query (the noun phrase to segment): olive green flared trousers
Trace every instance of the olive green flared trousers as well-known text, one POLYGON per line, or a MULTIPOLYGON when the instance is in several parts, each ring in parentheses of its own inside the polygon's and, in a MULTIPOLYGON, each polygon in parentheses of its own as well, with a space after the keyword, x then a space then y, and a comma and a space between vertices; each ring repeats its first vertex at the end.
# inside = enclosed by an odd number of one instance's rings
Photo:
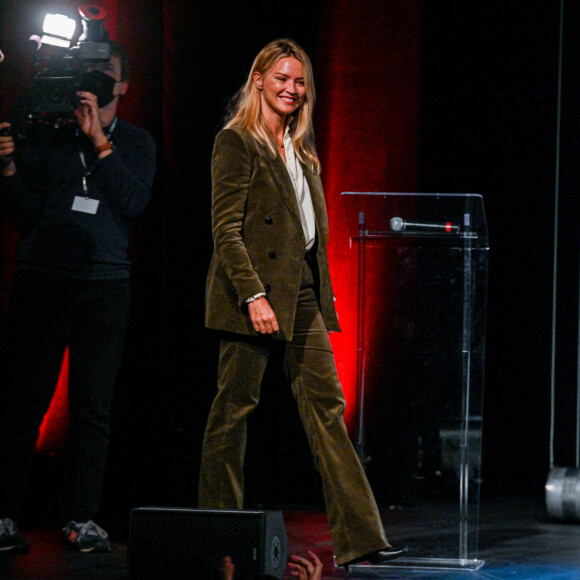
MULTIPOLYGON (((284 365, 316 465, 321 475, 329 526, 337 564, 341 565, 368 553, 388 547, 377 505, 363 470, 349 438, 343 418, 345 403, 329 339, 314 292, 312 271, 305 260, 292 340, 285 344, 284 365)), ((239 336, 221 340, 218 376, 218 392, 211 407, 203 443, 199 490, 199 507, 209 509, 243 509, 244 486, 243 469, 247 435, 247 417, 258 405, 261 385, 272 339, 239 336)))

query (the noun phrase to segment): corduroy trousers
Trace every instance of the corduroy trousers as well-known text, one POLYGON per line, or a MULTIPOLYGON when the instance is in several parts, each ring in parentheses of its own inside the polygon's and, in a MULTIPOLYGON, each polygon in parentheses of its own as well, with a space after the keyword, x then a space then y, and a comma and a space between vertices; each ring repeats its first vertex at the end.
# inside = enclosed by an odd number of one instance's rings
MULTIPOLYGON (((321 475, 328 519, 337 564, 344 564, 360 556, 389 546, 384 533, 377 505, 363 470, 349 438, 343 418, 345 403, 328 335, 315 295, 312 270, 305 259, 292 339, 285 344, 284 365, 316 465, 321 475)), ((244 487, 243 470, 247 433, 247 417, 259 404, 261 383, 265 371, 272 338, 236 336, 221 340, 218 374, 218 392, 211 407, 203 443, 199 491, 199 507, 209 509, 243 509, 244 487)))

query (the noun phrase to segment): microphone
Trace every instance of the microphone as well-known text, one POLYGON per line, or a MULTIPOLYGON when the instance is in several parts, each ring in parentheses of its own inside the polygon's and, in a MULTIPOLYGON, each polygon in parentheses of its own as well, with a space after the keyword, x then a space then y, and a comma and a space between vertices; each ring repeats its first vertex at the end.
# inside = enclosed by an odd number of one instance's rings
POLYGON ((447 233, 456 233, 460 231, 459 226, 450 222, 440 223, 412 222, 407 221, 400 217, 393 217, 390 221, 391 230, 398 232, 403 231, 409 228, 412 229, 430 231, 441 231, 447 233))

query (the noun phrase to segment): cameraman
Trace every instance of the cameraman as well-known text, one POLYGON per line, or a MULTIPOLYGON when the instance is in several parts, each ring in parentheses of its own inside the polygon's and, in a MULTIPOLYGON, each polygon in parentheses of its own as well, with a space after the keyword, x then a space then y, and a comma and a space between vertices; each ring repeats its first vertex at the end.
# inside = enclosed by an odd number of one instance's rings
MULTIPOLYGON (((85 68, 112 77, 110 95, 97 95, 84 91, 77 92, 76 129, 45 139, 25 139, 16 146, 12 136, 0 136, 0 200, 8 216, 20 232, 16 275, 12 287, 8 318, 10 337, 10 382, 0 401, 0 550, 26 551, 30 544, 18 531, 15 521, 19 517, 40 426, 55 390, 65 349, 69 347, 69 373, 68 398, 70 418, 61 489, 61 513, 65 545, 84 552, 111 550, 106 532, 92 521, 99 506, 110 431, 110 409, 116 375, 120 366, 129 311, 129 263, 126 256, 130 220, 144 211, 150 198, 155 169, 155 144, 149 133, 117 118, 118 101, 127 90, 130 77, 129 62, 124 48, 111 41, 111 59, 85 68)), ((9 123, 0 123, 0 130, 10 128, 9 123)))

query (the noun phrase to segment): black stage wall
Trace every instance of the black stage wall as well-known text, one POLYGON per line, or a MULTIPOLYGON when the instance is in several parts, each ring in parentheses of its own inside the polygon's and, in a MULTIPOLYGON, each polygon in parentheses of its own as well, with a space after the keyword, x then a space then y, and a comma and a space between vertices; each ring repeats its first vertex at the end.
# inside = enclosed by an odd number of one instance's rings
MULTIPOLYGON (((204 278, 211 251, 209 157, 228 99, 242 83, 252 59, 263 44, 278 36, 293 36, 311 54, 318 80, 318 114, 321 155, 329 151, 331 138, 327 123, 331 80, 324 67, 333 49, 347 51, 370 33, 380 40, 389 26, 360 29, 357 35, 338 41, 328 23, 358 12, 372 14, 377 2, 296 2, 285 12, 270 2, 235 3, 222 0, 209 3, 178 1, 120 3, 116 12, 120 41, 126 35, 137 51, 142 80, 134 84, 130 119, 151 129, 160 146, 160 168, 153 205, 135 225, 132 253, 134 261, 133 307, 126 359, 119 379, 104 508, 112 511, 136 505, 192 505, 195 501, 201 435, 215 386, 216 338, 203 329, 204 278), (137 27, 130 25, 130 18, 142 19, 137 27)), ((478 193, 484 195, 491 243, 484 429, 484 492, 507 491, 541 494, 549 466, 549 441, 553 251, 557 121, 560 2, 443 1, 411 3, 420 40, 417 127, 408 139, 416 144, 415 175, 386 183, 383 190, 478 193)), ((260 410, 252 420, 248 456, 248 497, 251 502, 318 503, 320 496, 300 426, 280 375, 271 373, 260 410)), ((562 163, 561 168, 562 207, 560 304, 557 383, 566 408, 575 391, 578 307, 578 230, 575 165, 575 90, 573 58, 578 42, 571 31, 566 36, 562 163)), ((13 256, 13 235, 3 221, 3 292, 6 296, 13 256)), ((561 463, 569 464, 570 417, 561 433, 561 463)), ((397 1, 382 0, 380 23, 387 22, 389 9, 401 19, 397 1)), ((568 2, 565 11, 567 27, 578 21, 577 9, 568 2)), ((361 73, 355 67, 342 91, 351 91, 361 73)), ((357 114, 380 116, 380 108, 366 105, 357 114)), ((0 48, 9 55, 8 31, 4 28, 0 48)), ((2 0, 0 16, 19 2, 2 0)), ((358 66, 368 78, 369 59, 361 58, 358 66)), ((2 78, 2 104, 5 109, 9 88, 2 78)), ((377 83, 400 83, 399 78, 377 79, 377 83)))

